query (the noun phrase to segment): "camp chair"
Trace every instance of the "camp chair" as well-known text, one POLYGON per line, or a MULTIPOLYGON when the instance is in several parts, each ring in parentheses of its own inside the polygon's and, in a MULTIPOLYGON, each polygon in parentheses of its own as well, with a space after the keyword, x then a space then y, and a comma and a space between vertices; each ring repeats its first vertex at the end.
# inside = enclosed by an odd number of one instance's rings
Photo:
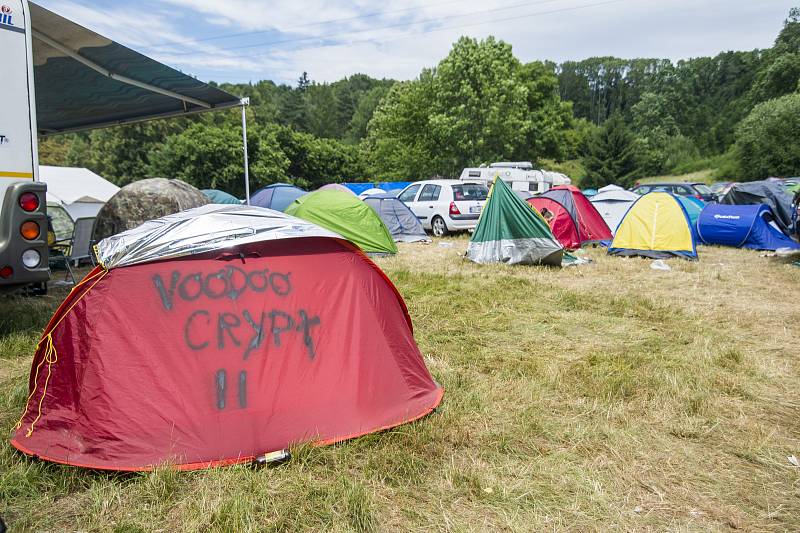
POLYGON ((89 258, 94 265, 93 256, 91 250, 93 231, 96 218, 92 217, 79 218, 75 222, 75 227, 72 238, 69 260, 74 261, 74 266, 78 266, 80 260, 89 258))
POLYGON ((50 259, 49 261, 51 269, 56 269, 63 265, 67 273, 64 278, 70 277, 74 285, 75 279, 70 263, 74 266, 77 267, 82 259, 89 258, 94 265, 94 258, 91 252, 91 243, 95 221, 95 217, 85 217, 76 220, 71 238, 54 242, 50 249, 50 259))

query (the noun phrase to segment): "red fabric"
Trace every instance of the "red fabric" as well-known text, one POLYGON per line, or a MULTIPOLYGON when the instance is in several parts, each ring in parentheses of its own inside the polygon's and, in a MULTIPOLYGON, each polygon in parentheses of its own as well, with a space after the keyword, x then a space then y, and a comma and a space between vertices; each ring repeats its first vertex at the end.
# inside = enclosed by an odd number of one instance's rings
POLYGON ((206 255, 110 270, 92 289, 89 282, 69 296, 48 327, 59 359, 52 364, 39 418, 30 437, 25 436, 38 413, 48 371, 43 344, 34 357, 31 379, 31 400, 11 444, 25 453, 57 462, 99 469, 144 470, 167 463, 186 469, 236 463, 301 442, 330 443, 390 427, 424 416, 439 404, 443 393, 429 373, 414 340, 405 306, 393 285, 374 264, 348 244, 334 239, 307 238, 259 243, 235 251, 245 254, 244 263, 236 254, 206 255))
POLYGON ((580 248, 581 243, 576 225, 569 213, 563 205, 556 201, 545 197, 533 197, 526 200, 540 212, 545 208, 554 214, 554 218, 550 222, 550 226, 554 236, 566 248, 572 250, 580 248))
POLYGON ((566 190, 571 193, 577 215, 577 222, 581 244, 588 242, 607 240, 612 240, 613 236, 609 227, 596 208, 586 196, 577 187, 570 185, 553 187, 551 190, 566 190))

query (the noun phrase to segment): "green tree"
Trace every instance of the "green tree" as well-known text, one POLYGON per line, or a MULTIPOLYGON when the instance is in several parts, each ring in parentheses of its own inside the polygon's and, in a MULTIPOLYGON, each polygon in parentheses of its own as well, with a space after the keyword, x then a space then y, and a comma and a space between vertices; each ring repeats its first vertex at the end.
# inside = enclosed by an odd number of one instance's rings
POLYGON ((736 129, 736 151, 740 166, 746 178, 761 179, 771 176, 792 176, 800 174, 800 145, 797 141, 800 136, 800 94, 792 94, 758 104, 736 129))
POLYGON ((665 96, 649 92, 642 94, 640 101, 631 108, 632 121, 632 129, 637 137, 639 166, 642 173, 650 175, 656 175, 664 173, 672 167, 685 161, 684 157, 688 159, 696 156, 692 141, 688 139, 681 134, 671 108, 671 104, 665 96))
POLYGON ((300 131, 308 131, 309 125, 309 121, 307 103, 307 91, 311 83, 305 70, 298 80, 295 90, 284 91, 284 101, 282 105, 284 119, 286 123, 290 124, 300 131))
POLYGON ((290 162, 286 172, 289 181, 303 187, 316 188, 327 183, 349 181, 360 181, 364 179, 364 171, 358 148, 334 139, 321 139, 310 134, 294 131, 290 128, 283 127, 277 131, 276 141, 290 162))
POLYGON ((574 146, 570 144, 574 122, 571 102, 562 102, 558 92, 558 80, 555 74, 555 65, 551 63, 533 62, 521 66, 519 76, 527 91, 527 117, 530 124, 526 141, 517 147, 511 157, 518 160, 546 158, 561 160, 574 151, 574 146))
POLYGON ((612 183, 625 187, 631 186, 640 174, 637 161, 636 146, 635 138, 626 125, 620 113, 614 113, 589 140, 584 161, 586 176, 582 182, 582 187, 589 187, 598 188, 612 183))
POLYGON ((67 166, 70 152, 75 141, 76 135, 58 135, 38 139, 38 150, 39 164, 43 165, 62 166, 67 166))
POLYGON ((89 135, 86 150, 83 154, 72 152, 69 158, 70 164, 78 164, 89 168, 100 175, 120 186, 148 177, 150 156, 167 136, 180 132, 186 127, 187 121, 183 119, 172 119, 155 121, 92 131, 89 135))
MULTIPOLYGON (((243 176, 243 151, 241 131, 229 126, 219 126, 196 123, 178 134, 172 136, 152 154, 149 175, 180 179, 199 188, 218 188, 242 198, 245 194, 243 176)), ((289 165, 289 161, 278 145, 275 128, 254 127, 248 128, 248 140, 250 180, 251 191, 263 185, 282 180, 289 165)))
POLYGON ((433 90, 428 86, 433 82, 429 71, 424 71, 419 80, 399 83, 392 87, 376 109, 368 127, 368 134, 362 145, 364 156, 369 162, 372 173, 388 180, 423 179, 436 174, 435 142, 428 127, 429 116, 428 111, 432 106, 433 90))
POLYGON ((306 104, 307 128, 308 132, 318 137, 332 138, 336 138, 340 136, 340 130, 343 125, 340 123, 337 111, 337 102, 332 89, 326 84, 313 84, 306 89, 305 97, 306 104))
POLYGON ((345 140, 352 142, 357 142, 366 137, 368 125, 373 116, 376 109, 388 92, 391 86, 383 84, 374 87, 362 95, 355 107, 347 125, 345 132, 345 140))
POLYGON ((557 94, 557 82, 552 67, 539 63, 523 66, 513 55, 510 45, 490 37, 482 41, 461 37, 435 69, 423 71, 418 79, 394 87, 382 101, 369 125, 366 146, 374 171, 382 177, 415 179, 433 175, 458 175, 464 167, 489 161, 512 158, 535 160, 547 156, 559 157, 567 138, 566 134, 571 124, 570 107, 562 103, 557 94))

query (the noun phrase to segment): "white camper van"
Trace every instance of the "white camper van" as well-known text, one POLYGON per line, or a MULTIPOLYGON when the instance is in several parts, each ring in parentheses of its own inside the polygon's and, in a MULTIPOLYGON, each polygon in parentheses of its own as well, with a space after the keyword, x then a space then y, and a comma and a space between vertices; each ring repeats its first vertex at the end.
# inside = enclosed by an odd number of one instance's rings
POLYGON ((45 185, 38 180, 35 98, 33 83, 33 64, 29 13, 25 0, 0 0, 0 49, 3 55, 2 60, 3 81, 0 85, 0 292, 30 284, 46 282, 49 277, 45 185))
MULTIPOLYGON (((46 200, 46 184, 39 180, 37 137, 131 123, 224 108, 242 107, 243 138, 246 134, 244 107, 248 101, 206 84, 100 35, 28 0, 0 0, 0 177, 0 294, 33 284, 42 284, 49 279, 46 200)), ((244 142, 244 177, 247 190, 247 148, 244 142)), ((83 186, 76 179, 72 185, 79 197, 83 186)))
POLYGON ((476 168, 465 168, 459 178, 464 181, 479 181, 490 186, 494 179, 498 176, 514 190, 534 195, 543 193, 555 186, 572 184, 570 178, 563 174, 538 169, 534 169, 531 162, 498 162, 476 168))

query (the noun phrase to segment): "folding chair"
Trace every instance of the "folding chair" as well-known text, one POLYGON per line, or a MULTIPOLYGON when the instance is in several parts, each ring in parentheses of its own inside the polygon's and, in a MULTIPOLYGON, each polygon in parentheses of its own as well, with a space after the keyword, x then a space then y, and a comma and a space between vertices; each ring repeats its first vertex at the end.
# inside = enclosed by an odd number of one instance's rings
POLYGON ((77 267, 81 259, 90 259, 94 265, 94 258, 91 248, 94 225, 97 218, 91 217, 79 218, 75 221, 75 226, 73 234, 71 250, 70 249, 69 260, 73 261, 73 265, 77 267))
POLYGON ((91 242, 96 218, 90 217, 76 219, 72 236, 69 240, 56 242, 50 249, 50 265, 51 269, 63 265, 66 270, 65 281, 68 276, 75 284, 75 279, 72 266, 77 267, 82 259, 89 258, 94 265, 94 257, 91 250, 91 242))

